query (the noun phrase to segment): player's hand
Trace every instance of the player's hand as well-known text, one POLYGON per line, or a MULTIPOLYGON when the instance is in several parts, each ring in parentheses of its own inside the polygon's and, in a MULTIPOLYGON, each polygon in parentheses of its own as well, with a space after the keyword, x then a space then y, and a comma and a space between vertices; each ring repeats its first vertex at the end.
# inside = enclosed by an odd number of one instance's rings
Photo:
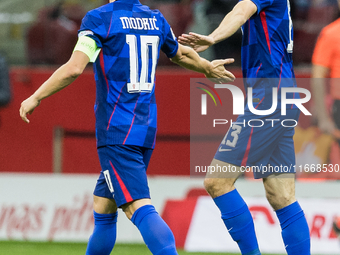
POLYGON ((230 64, 234 62, 234 59, 230 58, 231 59, 225 59, 215 60, 210 63, 210 70, 204 75, 209 79, 216 83, 223 83, 233 81, 236 79, 234 75, 232 73, 225 69, 224 65, 230 64))
POLYGON ((192 47, 196 52, 201 52, 205 50, 215 43, 214 39, 210 36, 207 36, 198 34, 191 32, 188 34, 182 34, 182 35, 178 37, 178 42, 184 45, 192 47))
POLYGON ((335 129, 333 132, 333 136, 338 140, 340 140, 340 130, 339 129, 335 129))
POLYGON ((335 126, 335 124, 330 118, 324 117, 320 117, 322 118, 318 118, 318 126, 321 132, 324 133, 332 135, 334 135, 335 131, 337 130, 335 126))
POLYGON ((321 132, 326 133, 332 135, 335 139, 340 140, 340 130, 336 128, 336 126, 333 120, 329 118, 322 118, 317 122, 319 123, 318 126, 321 132))
POLYGON ((21 105, 20 110, 19 110, 21 118, 27 123, 29 123, 30 122, 27 117, 27 114, 32 114, 34 110, 38 105, 39 107, 40 101, 35 98, 36 97, 31 96, 22 102, 21 105))

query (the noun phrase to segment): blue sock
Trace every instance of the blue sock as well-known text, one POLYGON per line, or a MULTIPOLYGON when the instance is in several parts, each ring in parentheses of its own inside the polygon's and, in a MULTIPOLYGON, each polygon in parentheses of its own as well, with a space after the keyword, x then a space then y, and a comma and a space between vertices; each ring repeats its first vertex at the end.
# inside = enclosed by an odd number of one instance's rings
POLYGON ((221 196, 214 198, 215 203, 221 212, 223 221, 234 241, 236 241, 240 249, 242 254, 251 255, 259 255, 261 254, 259 250, 252 217, 248 207, 236 189, 221 196))
POLYGON ((155 210, 154 206, 150 205, 145 205, 136 210, 132 216, 131 220, 136 226, 139 230, 142 236, 145 243, 153 255, 177 255, 174 236, 172 232, 168 226, 155 210))
POLYGON ((86 252, 86 255, 109 255, 113 249, 116 239, 116 226, 118 213, 108 214, 99 214, 94 211, 94 230, 92 235, 90 236, 86 252))
POLYGON ((277 216, 280 222, 281 227, 282 231, 282 236, 286 249, 288 255, 310 255, 310 239, 309 228, 303 211, 300 206, 298 202, 294 202, 294 203, 288 206, 283 208, 276 211, 277 216))

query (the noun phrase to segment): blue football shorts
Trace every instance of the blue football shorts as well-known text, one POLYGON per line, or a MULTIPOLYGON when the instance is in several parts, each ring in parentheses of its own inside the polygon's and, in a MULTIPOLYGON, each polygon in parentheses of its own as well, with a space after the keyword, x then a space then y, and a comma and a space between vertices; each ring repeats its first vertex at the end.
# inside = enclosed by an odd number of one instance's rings
POLYGON ((151 149, 138 146, 124 145, 111 145, 109 146, 100 147, 97 149, 101 166, 102 169, 93 194, 100 197, 104 197, 114 199, 118 207, 120 207, 125 204, 139 199, 150 198, 150 194, 148 185, 146 172, 153 150, 151 149))
POLYGON ((300 113, 300 109, 287 109, 287 116, 282 116, 280 110, 275 111, 273 114, 265 116, 259 116, 247 111, 244 115, 240 115, 230 128, 220 145, 214 157, 216 159, 236 166, 240 166, 242 171, 252 171, 256 179, 267 177, 272 174, 285 173, 295 173, 295 154, 293 137, 295 132, 294 127, 297 123, 300 113))

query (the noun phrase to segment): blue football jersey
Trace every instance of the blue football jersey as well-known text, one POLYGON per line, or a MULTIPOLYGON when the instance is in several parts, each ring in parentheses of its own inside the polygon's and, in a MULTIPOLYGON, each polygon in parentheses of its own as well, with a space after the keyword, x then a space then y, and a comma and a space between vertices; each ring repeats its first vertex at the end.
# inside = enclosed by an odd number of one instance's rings
POLYGON ((142 146, 148 148, 154 148, 157 128, 157 110, 155 96, 155 72, 159 54, 161 49, 170 59, 176 55, 178 48, 178 43, 168 23, 158 10, 153 10, 136 0, 117 0, 86 13, 78 34, 88 36, 95 40, 101 51, 94 64, 94 69, 96 84, 96 101, 95 106, 97 146, 120 144, 142 146))
MULTIPOLYGON (((285 87, 296 87, 295 75, 294 74, 292 57, 293 49, 293 27, 290 12, 290 5, 289 0, 251 0, 257 7, 257 11, 242 27, 243 34, 241 55, 242 61, 242 67, 245 89, 249 87, 253 87, 254 106, 260 102, 258 109, 269 109, 272 104, 272 87, 280 88, 285 87)), ((299 93, 291 93, 286 96, 289 98, 299 98, 299 93)), ((278 108, 280 108, 280 97, 281 93, 279 90, 278 97, 279 101, 278 108)))

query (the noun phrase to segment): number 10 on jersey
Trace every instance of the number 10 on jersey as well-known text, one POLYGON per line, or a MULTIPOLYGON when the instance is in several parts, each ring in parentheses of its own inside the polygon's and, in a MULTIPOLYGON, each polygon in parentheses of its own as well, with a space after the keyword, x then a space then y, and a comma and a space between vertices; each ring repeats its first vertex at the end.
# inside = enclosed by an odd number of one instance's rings
POLYGON ((159 36, 153 36, 141 35, 139 46, 136 35, 130 34, 126 34, 126 42, 129 46, 130 73, 130 80, 127 84, 128 92, 131 93, 137 93, 144 92, 151 93, 153 88, 155 77, 155 73, 158 56, 159 36), (150 57, 149 56, 150 52, 151 56, 152 63, 150 66, 149 61, 150 57), (141 67, 139 67, 139 54, 140 52, 141 67), (151 71, 149 69, 151 65, 151 71))

